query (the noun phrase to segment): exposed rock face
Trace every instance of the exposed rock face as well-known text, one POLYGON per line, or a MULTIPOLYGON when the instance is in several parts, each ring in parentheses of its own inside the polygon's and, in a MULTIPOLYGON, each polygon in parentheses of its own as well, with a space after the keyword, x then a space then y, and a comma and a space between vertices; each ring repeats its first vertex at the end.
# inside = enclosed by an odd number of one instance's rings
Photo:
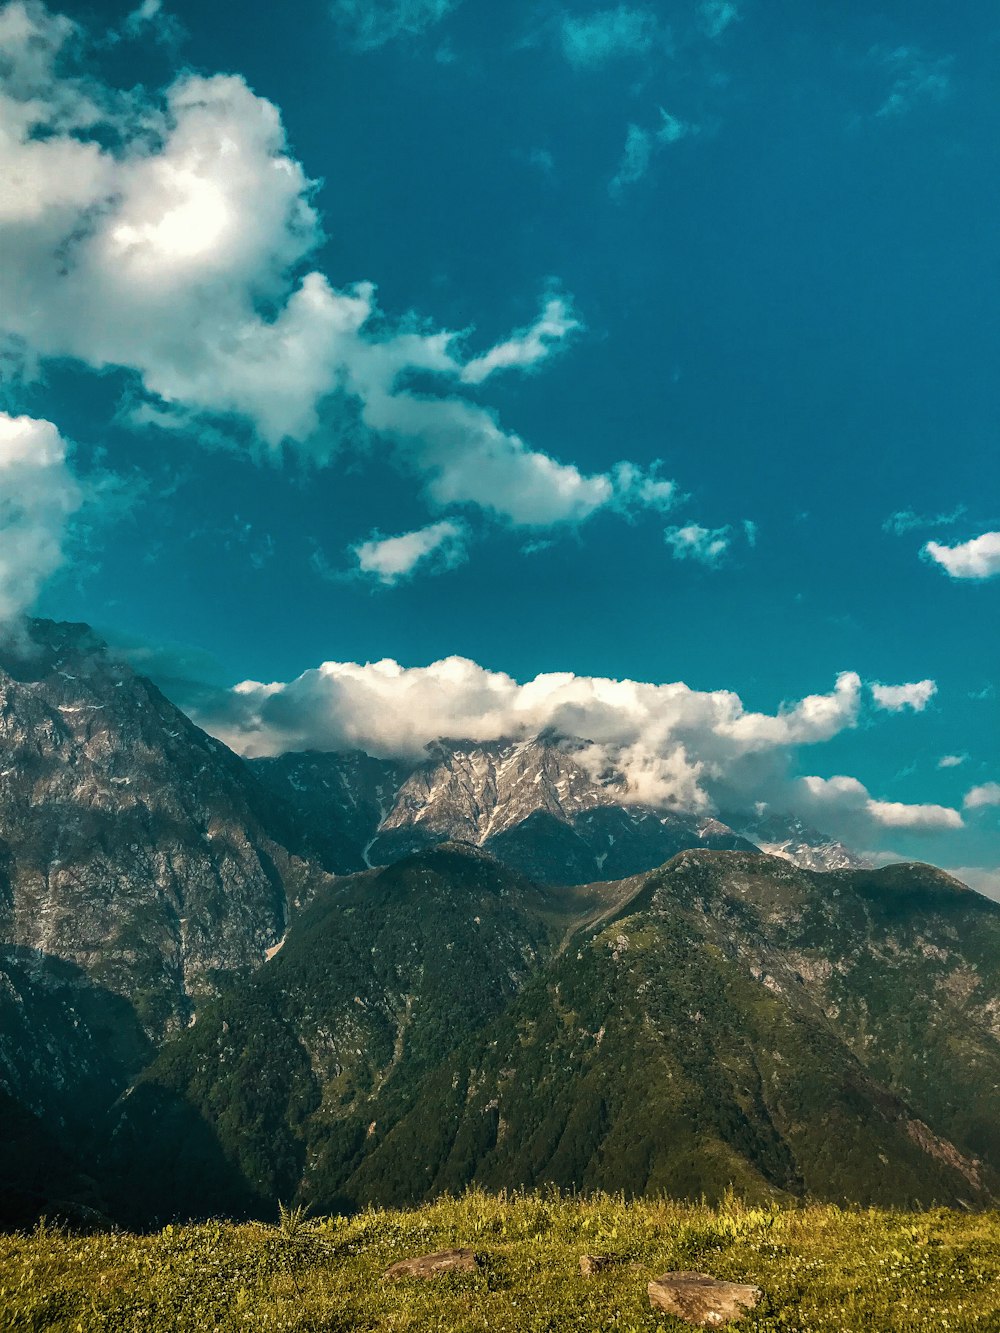
POLYGON ((688 1271, 672 1271, 648 1283, 647 1290, 652 1308, 671 1314, 693 1325, 701 1327, 718 1327, 740 1318, 756 1307, 763 1293, 757 1286, 722 1281, 705 1274, 688 1271))
POLYGON ((221 977, 257 966, 284 932, 292 900, 311 892, 310 872, 283 849, 268 826, 267 798, 247 769, 222 744, 201 732, 148 681, 109 654, 103 643, 86 627, 33 620, 24 636, 0 646, 0 940, 21 958, 60 959, 78 967, 88 982, 126 998, 155 1039, 190 1022, 199 1002, 214 992, 221 977))

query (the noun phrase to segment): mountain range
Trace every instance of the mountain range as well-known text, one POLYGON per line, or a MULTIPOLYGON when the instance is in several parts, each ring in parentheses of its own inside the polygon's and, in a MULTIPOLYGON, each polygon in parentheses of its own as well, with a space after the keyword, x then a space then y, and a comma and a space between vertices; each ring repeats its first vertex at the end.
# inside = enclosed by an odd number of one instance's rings
POLYGON ((549 734, 485 743, 439 740, 415 763, 376 759, 364 753, 295 753, 249 761, 253 772, 287 810, 287 818, 297 827, 299 840, 329 872, 346 873, 387 863, 447 840, 468 842, 543 883, 580 884, 641 873, 685 849, 767 851, 813 869, 860 867, 866 863, 838 842, 788 816, 754 811, 721 819, 633 801, 624 775, 615 771, 594 773, 586 760, 590 747, 581 739, 549 734))
POLYGON ((10 1132, 0 1158, 0 1197, 8 1221, 46 1209, 144 1224, 174 1216, 272 1214, 280 1199, 328 1210, 423 1198, 471 1183, 717 1195, 732 1183, 752 1197, 807 1195, 864 1202, 988 1204, 1000 1194, 1000 1131, 992 1106, 1000 1074, 1000 907, 927 865, 865 866, 849 849, 786 816, 760 809, 711 818, 634 803, 620 773, 591 771, 583 739, 548 734, 486 744, 441 740, 415 761, 312 752, 246 762, 200 729, 86 627, 33 621, 0 648, 0 1098, 10 1132))

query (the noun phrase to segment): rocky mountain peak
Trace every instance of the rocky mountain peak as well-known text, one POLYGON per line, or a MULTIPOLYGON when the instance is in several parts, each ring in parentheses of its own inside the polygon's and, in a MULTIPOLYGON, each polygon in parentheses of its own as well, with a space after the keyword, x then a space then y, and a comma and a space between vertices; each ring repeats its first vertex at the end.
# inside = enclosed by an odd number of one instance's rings
POLYGON ((549 730, 537 735, 484 742, 443 737, 429 744, 422 760, 414 764, 377 759, 361 753, 284 755, 274 759, 251 761, 258 776, 291 811, 303 830, 300 845, 338 874, 390 862, 448 838, 475 844, 541 882, 580 883, 635 874, 661 864, 684 847, 765 851, 808 869, 838 869, 864 866, 846 846, 794 819, 777 815, 702 815, 633 802, 624 774, 607 765, 590 741, 549 730))
POLYGON ((307 890, 304 876, 269 828, 267 796, 242 762, 218 741, 205 734, 85 626, 32 620, 0 647, 0 861, 5 879, 0 898, 0 932, 11 947, 61 959, 80 968, 83 975, 132 1002, 150 1034, 189 1022, 200 997, 213 992, 217 978, 235 968, 256 965, 284 931, 291 899, 307 890))
POLYGON ((608 781, 598 780, 582 760, 587 744, 550 733, 521 740, 504 740, 478 745, 437 742, 430 750, 427 763, 418 768, 401 787, 394 807, 382 823, 382 832, 421 824, 438 832, 480 844, 511 829, 539 810, 565 822, 585 810, 622 801, 627 786, 620 776, 608 781))
POLYGON ((725 816, 741 834, 751 840, 765 853, 786 859, 803 868, 815 870, 858 869, 868 868, 871 863, 837 840, 812 827, 793 815, 766 810, 749 814, 725 816))

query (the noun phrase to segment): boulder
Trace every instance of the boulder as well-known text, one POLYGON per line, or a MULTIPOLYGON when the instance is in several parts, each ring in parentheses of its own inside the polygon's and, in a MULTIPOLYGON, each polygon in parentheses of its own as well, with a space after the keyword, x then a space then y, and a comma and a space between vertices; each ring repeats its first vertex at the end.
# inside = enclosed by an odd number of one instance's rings
POLYGON ((589 1277, 617 1265, 621 1262, 616 1256, 606 1255, 596 1255, 584 1254, 579 1257, 580 1273, 585 1277, 589 1277))
POLYGON ((762 1295, 761 1289, 753 1285, 723 1281, 702 1273, 687 1271, 670 1271, 649 1282, 647 1289, 652 1307, 680 1318, 693 1325, 710 1328, 717 1327, 740 1318, 756 1306, 762 1295))
POLYGON ((393 1280, 410 1277, 417 1278, 430 1278, 453 1272, 475 1272, 478 1266, 474 1250, 466 1248, 455 1248, 400 1261, 390 1266, 384 1273, 385 1278, 393 1280))

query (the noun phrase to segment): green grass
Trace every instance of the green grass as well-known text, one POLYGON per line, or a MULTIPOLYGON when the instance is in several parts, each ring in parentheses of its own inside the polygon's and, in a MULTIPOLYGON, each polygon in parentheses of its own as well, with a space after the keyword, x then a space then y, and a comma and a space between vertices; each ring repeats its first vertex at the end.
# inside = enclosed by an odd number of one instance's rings
POLYGON ((765 1290, 764 1302, 737 1328, 801 1333, 993 1330, 1000 1328, 1000 1215, 839 1209, 833 1206, 751 1207, 732 1199, 715 1208, 661 1201, 629 1202, 605 1196, 584 1200, 538 1195, 500 1197, 474 1192, 407 1211, 368 1210, 351 1218, 306 1218, 301 1210, 283 1210, 278 1225, 218 1223, 171 1227, 147 1236, 113 1232, 80 1236, 42 1225, 32 1234, 0 1236, 0 1327, 6 1330, 108 1330, 153 1333, 181 1330, 378 1331, 408 1333, 430 1330, 541 1333, 545 1330, 671 1330, 686 1326, 650 1311, 645 1289, 648 1278, 670 1268, 697 1268, 725 1278, 754 1281, 765 1290), (387 1283, 380 1276, 397 1259, 456 1245, 473 1246, 482 1263, 477 1274, 387 1283), (578 1259, 582 1253, 612 1254, 621 1265, 588 1280, 579 1276, 578 1259))

